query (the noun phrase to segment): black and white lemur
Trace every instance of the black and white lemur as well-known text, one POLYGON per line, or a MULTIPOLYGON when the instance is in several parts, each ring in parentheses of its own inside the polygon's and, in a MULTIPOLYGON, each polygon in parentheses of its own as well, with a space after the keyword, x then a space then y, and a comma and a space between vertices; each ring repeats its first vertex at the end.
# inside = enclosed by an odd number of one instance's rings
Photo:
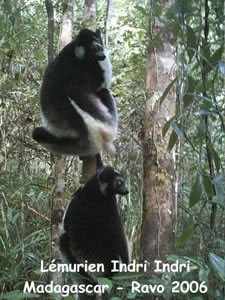
POLYGON ((104 272, 99 274, 81 272, 82 275, 86 275, 95 282, 97 277, 112 277, 112 259, 127 264, 129 261, 129 254, 127 240, 121 220, 118 212, 116 194, 124 195, 128 193, 128 189, 124 178, 121 173, 109 166, 100 168, 97 172, 87 183, 83 188, 78 190, 73 196, 65 212, 63 220, 63 227, 65 232, 60 236, 60 251, 63 261, 70 264, 84 263, 86 261, 90 264, 104 263, 104 272))
POLYGON ((112 68, 101 38, 100 31, 93 32, 87 29, 83 29, 72 42, 65 46, 55 59, 48 65, 45 72, 41 89, 40 102, 41 115, 43 126, 35 128, 33 132, 33 138, 45 148, 54 153, 83 156, 92 156, 96 154, 103 148, 112 153, 115 151, 113 143, 117 133, 117 124, 118 120, 116 103, 109 90, 112 77, 112 68))

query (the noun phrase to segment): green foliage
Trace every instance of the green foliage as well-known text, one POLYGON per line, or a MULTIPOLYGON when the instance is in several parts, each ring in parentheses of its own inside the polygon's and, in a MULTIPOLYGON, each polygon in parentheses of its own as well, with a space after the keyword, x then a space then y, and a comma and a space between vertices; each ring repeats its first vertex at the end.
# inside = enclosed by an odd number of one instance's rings
POLYGON ((192 223, 188 228, 183 231, 181 235, 176 241, 176 246, 178 247, 182 245, 183 245, 183 243, 189 239, 192 234, 192 233, 194 229, 194 225, 192 223))
MULTIPOLYGON (((166 271, 162 273, 160 277, 155 275, 150 275, 147 280, 145 274, 137 273, 132 276, 128 273, 114 275, 110 284, 112 293, 109 295, 109 299, 119 300, 120 299, 139 299, 144 296, 160 296, 166 299, 172 299, 175 295, 177 300, 182 299, 193 299, 208 299, 205 297, 215 298, 214 293, 210 287, 210 267, 204 261, 202 257, 184 256, 172 254, 174 255, 168 255, 165 263, 176 264, 186 266, 184 271, 178 272, 172 272, 166 271), (114 293, 117 286, 122 287, 124 294, 114 293), (163 293, 157 292, 157 287, 161 286, 164 290, 163 293), (133 289, 134 281, 139 291, 133 289), (185 293, 182 289, 190 291, 185 293), (193 293, 189 290, 193 289, 193 293)), ((224 269, 222 269, 220 260, 222 260, 222 264, 224 264, 224 260, 216 256, 212 253, 210 253, 210 260, 212 260, 215 268, 222 274, 224 274, 224 269)), ((221 291, 218 288, 215 290, 216 294, 216 299, 223 300, 221 291)), ((108 282, 108 278, 107 281, 103 281, 104 283, 108 282)))
MULTIPOLYGON (((140 136, 142 134, 145 99, 144 76, 147 60, 147 50, 148 38, 147 34, 148 16, 145 12, 148 12, 148 1, 114 1, 113 16, 109 39, 109 54, 113 69, 113 74, 112 91, 118 106, 119 118, 119 125, 117 139, 116 143, 117 151, 115 159, 112 164, 123 172, 128 180, 130 192, 126 201, 119 201, 120 210, 129 237, 136 232, 140 232, 141 220, 142 186, 142 153, 140 136)), ((134 241, 134 257, 139 256, 138 251, 139 239, 136 238, 137 234, 134 241)))
POLYGON ((0 191, 1 197, 0 208, 1 212, 0 229, 0 279, 1 299, 32 299, 38 296, 23 294, 24 281, 32 279, 42 282, 47 280, 46 276, 35 273, 40 264, 40 260, 44 257, 49 257, 49 209, 48 200, 52 190, 48 188, 48 182, 46 172, 49 168, 46 157, 46 153, 42 153, 33 144, 31 137, 32 128, 39 117, 39 111, 38 102, 41 78, 46 61, 47 29, 47 21, 44 6, 38 1, 18 1, 14 2, 0 0, 1 9, 0 14, 1 41, 0 60, 1 79, 0 84, 1 93, 0 102, 1 119, 0 140, 0 191), (43 160, 38 160, 41 155, 43 160))
POLYGON ((191 208, 193 206, 200 200, 202 192, 202 188, 200 180, 200 176, 198 174, 196 180, 194 183, 191 190, 190 196, 189 199, 190 197, 189 206, 191 208))
POLYGON ((10 300, 14 300, 27 299, 38 298, 39 296, 40 295, 29 293, 24 293, 18 290, 11 292, 3 294, 4 295, 0 295, 0 299, 10 300))
MULTIPOLYGON (((179 0, 168 10, 167 18, 162 20, 162 4, 156 3, 153 11, 149 11, 149 1, 127 0, 114 0, 114 12, 109 39, 109 52, 113 68, 112 92, 118 104, 119 114, 119 130, 116 144, 118 150, 114 159, 104 156, 105 161, 122 171, 127 178, 130 191, 128 197, 124 197, 118 202, 127 233, 133 244, 133 258, 139 258, 141 228, 143 172, 142 159, 142 146, 145 99, 144 77, 147 61, 148 51, 163 45, 159 34, 154 35, 149 46, 149 22, 161 21, 172 29, 174 34, 170 41, 177 47, 177 76, 168 86, 160 100, 162 106, 171 88, 176 85, 177 95, 177 114, 167 121, 162 130, 163 136, 170 134, 168 151, 176 150, 177 169, 179 174, 178 191, 178 214, 176 230, 176 243, 178 255, 170 255, 167 260, 172 262, 177 259, 182 262, 191 261, 191 272, 153 276, 147 280, 140 274, 117 274, 112 280, 100 278, 99 282, 103 284, 109 282, 112 294, 114 288, 119 285, 125 286, 125 292, 118 295, 112 295, 112 300, 140 298, 141 294, 130 292, 130 286, 133 279, 143 284, 160 284, 167 287, 163 296, 167 299, 172 298, 171 285, 174 280, 205 281, 209 288, 208 299, 223 299, 222 285, 224 280, 224 164, 224 97, 223 10, 223 1, 208 0, 210 12, 208 16, 208 36, 205 24, 205 2, 193 0, 189 1, 179 0), (213 204, 216 205, 216 214, 213 213, 213 204)), ((1 30, 0 45, 1 96, 0 101, 1 118, 0 139, 0 184, 1 188, 0 253, 0 299, 32 299, 36 296, 22 294, 24 282, 31 279, 44 284, 48 281, 48 277, 40 272, 40 259, 50 261, 49 244, 49 222, 50 214, 49 203, 52 197, 53 181, 51 169, 52 165, 49 154, 32 141, 31 136, 32 129, 40 123, 39 100, 39 93, 43 72, 47 62, 47 19, 44 1, 11 1, 0 0, 0 26, 1 30)), ((74 173, 73 160, 68 160, 66 181, 65 198, 69 199, 78 186, 74 182, 74 178, 79 178, 79 165, 74 173)), ((58 51, 57 47, 62 9, 62 1, 55 1, 55 55, 58 51)), ((76 21, 74 25, 74 34, 81 28, 83 16, 82 1, 75 0, 76 21)), ((98 25, 104 33, 104 25, 106 1, 97 1, 98 25)), ((185 299, 206 299, 204 295, 187 293, 185 299)), ((57 295, 43 295, 43 299, 58 299, 57 295)), ((184 294, 178 294, 175 299, 184 299, 184 294)))
POLYGON ((107 279, 109 278, 99 277, 97 280, 100 285, 107 285, 108 287, 107 291, 109 294, 111 290, 113 285, 111 280, 107 279))
POLYGON ((225 260, 213 253, 210 253, 209 256, 210 261, 213 266, 218 273, 220 277, 221 276, 224 281, 225 281, 225 260))
POLYGON ((224 98, 225 94, 224 85, 224 28, 222 24, 224 5, 223 1, 189 1, 177 0, 167 13, 167 24, 173 28, 174 35, 173 40, 177 42, 177 76, 169 85, 161 98, 161 104, 175 83, 177 92, 177 106, 176 115, 163 126, 162 133, 164 137, 171 129, 168 150, 176 149, 179 175, 178 190, 178 216, 176 245, 182 253, 189 253, 194 256, 202 256, 210 275, 207 280, 210 288, 210 299, 222 299, 221 280, 224 280, 224 258, 223 246, 218 242, 218 238, 224 242, 224 172, 225 162, 224 143, 225 139, 224 110, 224 98))

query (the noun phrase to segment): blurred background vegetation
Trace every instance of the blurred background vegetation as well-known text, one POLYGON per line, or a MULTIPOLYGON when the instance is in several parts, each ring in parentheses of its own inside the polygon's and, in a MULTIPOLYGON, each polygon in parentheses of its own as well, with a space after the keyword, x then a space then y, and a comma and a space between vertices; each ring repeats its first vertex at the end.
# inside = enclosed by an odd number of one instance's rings
MULTIPOLYGON (((164 21, 166 26, 171 26, 174 35, 170 42, 175 46, 176 52, 176 114, 162 130, 165 136, 169 127, 173 129, 168 150, 174 149, 176 157, 176 169, 178 173, 175 210, 176 220, 174 231, 176 238, 176 249, 168 259, 172 261, 178 259, 185 261, 191 260, 192 272, 171 277, 155 278, 153 282, 161 282, 165 285, 171 283, 173 279, 206 281, 209 288, 207 295, 193 294, 178 295, 175 297, 169 292, 164 295, 165 299, 223 299, 224 291, 224 228, 224 93, 224 9, 222 0, 207 0, 210 11, 208 18, 208 29, 203 25, 206 14, 205 1, 193 0, 189 1, 178 1, 173 5, 164 21)), ((40 259, 50 263, 49 229, 50 215, 50 204, 54 187, 54 177, 52 173, 52 160, 50 154, 34 142, 31 137, 33 128, 40 124, 39 95, 43 73, 47 63, 47 15, 44 1, 36 0, 0 0, 0 143, 0 275, 1 293, 9 295, 0 295, 0 299, 15 299, 34 298, 22 294, 24 282, 33 280, 39 283, 47 283, 48 275, 40 273, 40 259)), ((104 156, 104 160, 123 172, 127 179, 130 191, 129 196, 119 202, 121 215, 129 238, 132 242, 134 259, 140 260, 140 244, 142 217, 143 189, 143 166, 142 149, 145 102, 146 98, 145 75, 149 51, 162 45, 158 35, 149 43, 149 24, 160 18, 162 7, 159 1, 153 12, 149 12, 152 1, 144 0, 114 0, 113 15, 109 36, 109 53, 113 69, 112 92, 118 104, 119 114, 119 130, 116 142, 117 152, 115 157, 104 156)), ((65 206, 79 185, 80 169, 79 162, 69 157, 66 162, 65 191, 65 206)), ((55 55, 57 55, 63 1, 58 0, 54 2, 55 12, 55 55)), ((83 1, 75 0, 73 36, 82 28, 83 12, 83 1)), ((99 0, 97 4, 97 27, 104 31, 107 1, 99 0)), ((50 294, 38 299, 58 299, 50 294)), ((126 298, 136 298, 134 294, 128 294, 126 298)))

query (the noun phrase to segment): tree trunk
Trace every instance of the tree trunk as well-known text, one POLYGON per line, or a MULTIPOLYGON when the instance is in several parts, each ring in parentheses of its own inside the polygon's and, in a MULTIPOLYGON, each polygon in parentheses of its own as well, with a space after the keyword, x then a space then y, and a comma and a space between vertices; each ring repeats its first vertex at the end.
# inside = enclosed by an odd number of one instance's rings
MULTIPOLYGON (((58 156, 54 155, 55 163, 54 170, 55 182, 55 186, 54 190, 50 209, 51 211, 51 259, 55 259, 55 264, 61 262, 59 252, 59 237, 61 233, 61 229, 60 228, 62 220, 64 209, 64 184, 65 162, 65 158, 62 156, 58 156)), ((62 273, 58 272, 51 273, 54 284, 58 284, 63 285, 63 278, 62 273)))
POLYGON ((94 31, 96 30, 96 0, 85 0, 84 7, 84 17, 83 26, 90 29, 94 31))
MULTIPOLYGON (((159 48, 152 49, 149 54, 146 75, 146 96, 145 119, 143 150, 144 183, 143 196, 143 215, 141 245, 142 259, 150 262, 152 267, 154 260, 159 259, 163 260, 166 254, 168 254, 172 251, 174 242, 173 232, 174 218, 174 187, 175 181, 174 162, 172 153, 167 150, 169 135, 163 138, 162 133, 162 129, 166 121, 170 119, 175 113, 175 90, 172 88, 160 107, 160 98, 173 77, 175 61, 174 48, 170 43, 171 33, 167 27, 161 35, 163 46, 159 48)), ((162 29, 164 25, 158 21, 151 25, 151 33, 158 34, 162 29)), ((164 14, 173 1, 160 0, 159 2, 164 6, 163 12, 164 14)), ((150 266, 149 272, 153 271, 150 266)))
POLYGON ((111 23, 112 16, 113 6, 113 0, 108 0, 107 3, 107 9, 105 23, 105 45, 107 49, 108 46, 108 39, 109 31, 111 23))
POLYGON ((59 41, 59 50, 60 50, 66 46, 67 44, 71 42, 72 38, 73 19, 73 5, 74 1, 72 0, 65 0, 63 4, 63 12, 62 17, 60 34, 59 41))
POLYGON ((53 56, 54 38, 54 10, 53 5, 51 0, 45 0, 45 2, 48 18, 48 62, 50 62, 53 60, 53 56))
MULTIPOLYGON (((55 187, 52 200, 51 207, 51 258, 54 259, 56 264, 60 261, 59 252, 59 237, 61 233, 60 228, 62 220, 64 208, 64 184, 65 162, 65 157, 56 155, 54 155, 55 166, 54 170, 55 182, 55 187)), ((61 29, 59 40, 60 50, 67 44, 71 41, 72 37, 72 31, 73 9, 73 0, 68 0, 64 2, 61 29)), ((52 279, 55 284, 63 284, 63 277, 61 273, 57 272, 52 272, 52 279)))

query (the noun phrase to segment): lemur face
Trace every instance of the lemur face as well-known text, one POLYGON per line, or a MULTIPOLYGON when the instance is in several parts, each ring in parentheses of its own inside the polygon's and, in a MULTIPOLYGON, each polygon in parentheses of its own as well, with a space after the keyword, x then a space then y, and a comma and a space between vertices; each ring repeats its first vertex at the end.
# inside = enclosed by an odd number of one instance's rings
POLYGON ((103 167, 105 168, 101 169, 97 175, 100 188, 100 189, 104 195, 114 195, 116 194, 125 195, 129 193, 128 188, 126 184, 126 182, 122 174, 111 167, 103 167))
POLYGON ((77 41, 77 45, 75 48, 75 54, 77 58, 81 60, 85 58, 85 59, 97 61, 103 61, 106 57, 104 50, 104 47, 100 32, 98 29, 96 32, 91 31, 87 29, 84 29, 79 33, 77 41))

